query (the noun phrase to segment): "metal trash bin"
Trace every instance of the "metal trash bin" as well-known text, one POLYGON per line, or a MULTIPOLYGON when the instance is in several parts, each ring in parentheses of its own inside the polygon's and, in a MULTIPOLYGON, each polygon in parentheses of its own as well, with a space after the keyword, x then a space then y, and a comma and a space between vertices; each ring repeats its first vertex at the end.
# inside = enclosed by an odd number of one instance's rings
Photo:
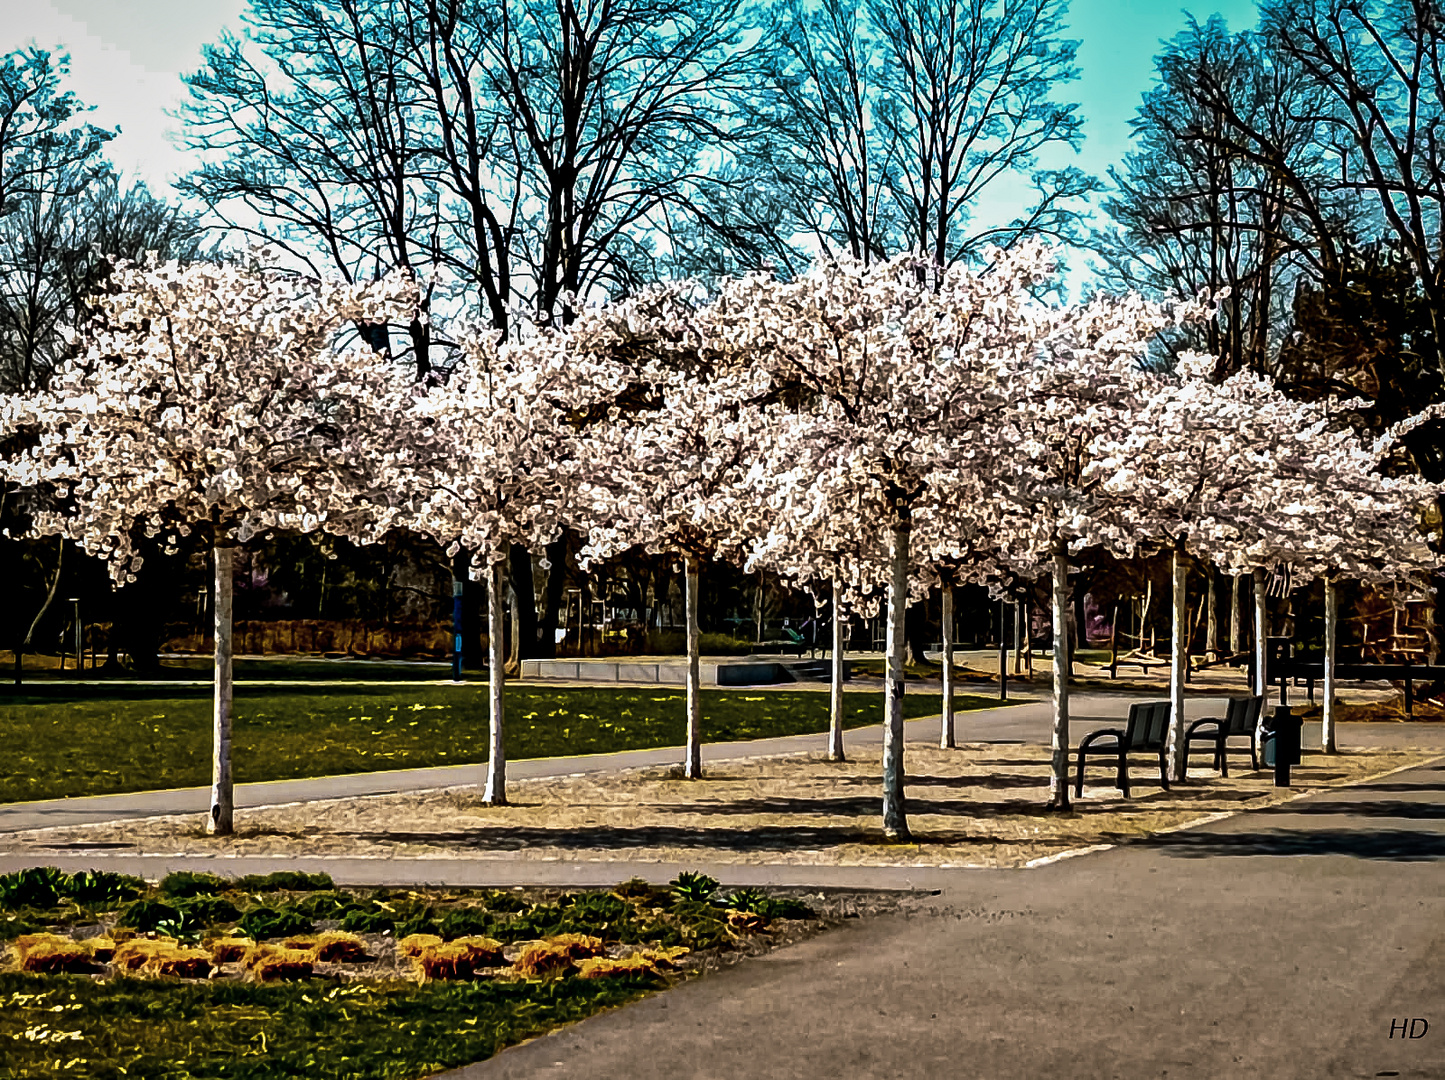
POLYGON ((1263 751, 1263 765, 1275 768, 1275 786, 1290 787, 1290 766, 1300 764, 1302 720, 1293 715, 1289 707, 1281 705, 1275 708, 1270 716, 1262 721, 1263 751))

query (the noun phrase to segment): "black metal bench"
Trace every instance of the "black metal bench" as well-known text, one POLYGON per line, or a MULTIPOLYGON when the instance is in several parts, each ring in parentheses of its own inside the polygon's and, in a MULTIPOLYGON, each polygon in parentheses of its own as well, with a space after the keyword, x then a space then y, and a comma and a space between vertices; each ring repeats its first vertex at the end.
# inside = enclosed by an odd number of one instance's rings
POLYGON ((1127 799, 1130 793, 1128 762, 1130 753, 1147 753, 1158 758, 1161 787, 1169 791, 1166 746, 1171 706, 1169 701, 1132 702, 1125 727, 1095 730, 1083 738, 1077 750, 1076 796, 1082 797, 1086 762, 1091 757, 1108 757, 1116 762, 1116 785, 1127 799))
POLYGON ((1219 770, 1222 777, 1228 777, 1227 764, 1228 740, 1232 738, 1247 738, 1252 770, 1258 771, 1258 765, 1255 735, 1264 704, 1263 696, 1229 698, 1224 718, 1210 718, 1197 720, 1190 724, 1185 734, 1185 773, 1195 740, 1208 740, 1213 753, 1213 767, 1219 770))

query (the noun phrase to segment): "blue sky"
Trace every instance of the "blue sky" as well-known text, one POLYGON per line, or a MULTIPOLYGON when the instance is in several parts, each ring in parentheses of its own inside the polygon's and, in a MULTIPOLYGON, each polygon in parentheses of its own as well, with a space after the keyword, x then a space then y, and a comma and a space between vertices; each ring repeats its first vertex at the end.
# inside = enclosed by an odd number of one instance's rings
MULTIPOLYGON (((216 38, 224 26, 237 30, 245 0, 0 0, 0 54, 32 40, 43 47, 62 47, 72 55, 71 88, 95 107, 94 122, 123 129, 111 147, 111 157, 129 176, 144 179, 159 191, 189 167, 188 158, 169 143, 167 132, 175 126, 166 114, 183 96, 179 73, 197 67, 201 45, 216 38)), ((1225 16, 1233 30, 1253 25, 1255 0, 1214 0, 1181 4, 1175 0, 1073 0, 1070 16, 1074 36, 1080 39, 1080 80, 1064 91, 1081 103, 1086 122, 1086 144, 1076 163, 1100 176, 1129 150, 1128 123, 1152 76, 1152 59, 1162 42, 1183 28, 1186 9, 1202 20, 1216 11, 1225 16)), ((1007 196, 1001 191, 997 207, 982 211, 987 216, 1006 212, 1007 196)))

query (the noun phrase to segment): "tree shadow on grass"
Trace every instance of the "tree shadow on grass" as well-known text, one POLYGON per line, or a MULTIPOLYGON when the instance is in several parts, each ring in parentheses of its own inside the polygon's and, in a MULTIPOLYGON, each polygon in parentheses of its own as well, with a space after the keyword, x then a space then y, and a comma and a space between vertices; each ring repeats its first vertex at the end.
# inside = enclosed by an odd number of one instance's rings
POLYGON ((1268 830, 1234 833, 1181 832, 1146 838, 1136 843, 1176 856, 1191 858, 1227 856, 1256 856, 1342 855, 1364 859, 1413 862, 1445 859, 1445 834, 1388 829, 1333 829, 1300 831, 1268 830))
POLYGON ((1000 789, 1032 788, 1037 789, 1048 789, 1048 775, 1023 776, 996 775, 938 777, 922 775, 909 775, 906 782, 910 786, 961 788, 1000 789))

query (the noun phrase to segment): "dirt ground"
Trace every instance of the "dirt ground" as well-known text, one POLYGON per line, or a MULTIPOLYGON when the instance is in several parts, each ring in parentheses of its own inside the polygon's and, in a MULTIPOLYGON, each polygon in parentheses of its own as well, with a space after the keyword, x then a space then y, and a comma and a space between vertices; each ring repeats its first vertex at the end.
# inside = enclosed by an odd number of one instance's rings
POLYGON ((505 807, 485 807, 473 787, 271 807, 238 812, 236 836, 205 837, 202 818, 194 815, 20 832, 0 836, 0 850, 25 853, 98 850, 113 854, 340 855, 595 861, 724 862, 737 864, 1015 866, 1089 845, 1113 843, 1193 822, 1209 815, 1264 806, 1298 794, 1347 783, 1431 758, 1429 752, 1406 750, 1348 752, 1330 756, 1307 752, 1290 789, 1275 789, 1270 771, 1253 772, 1236 756, 1227 781, 1209 770, 1202 755, 1188 784, 1161 791, 1157 771, 1141 759, 1131 770, 1133 798, 1122 799, 1106 763, 1091 766, 1084 796, 1068 814, 1046 811, 1048 764, 1046 747, 989 745, 947 750, 909 747, 907 794, 912 843, 889 843, 879 831, 881 768, 876 758, 833 764, 814 754, 716 763, 702 781, 686 781, 663 769, 513 782, 505 807))

